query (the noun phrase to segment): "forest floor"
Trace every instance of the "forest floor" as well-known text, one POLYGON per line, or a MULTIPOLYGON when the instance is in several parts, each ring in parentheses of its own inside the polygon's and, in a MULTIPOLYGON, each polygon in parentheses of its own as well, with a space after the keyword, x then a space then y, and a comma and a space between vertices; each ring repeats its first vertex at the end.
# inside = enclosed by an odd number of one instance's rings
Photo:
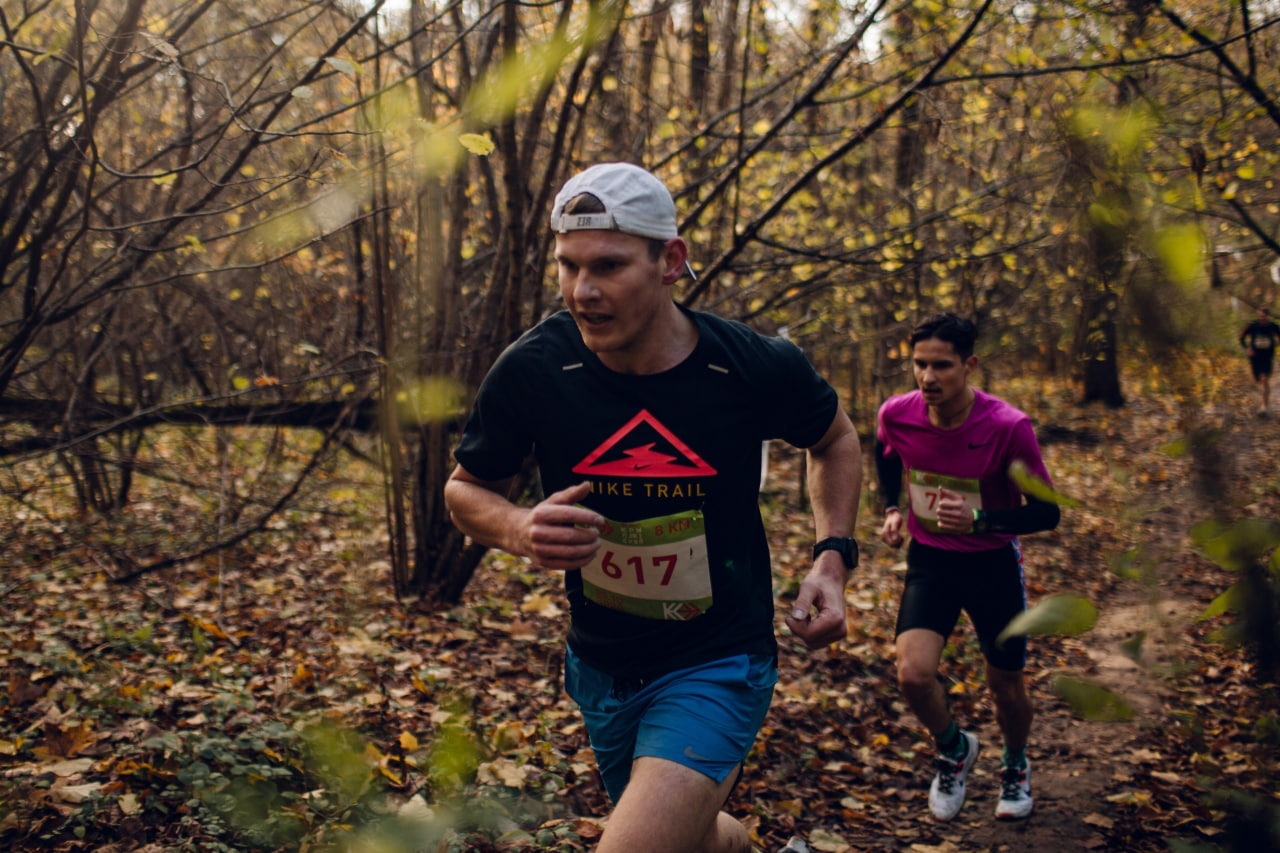
MULTIPOLYGON (((297 522, 225 556, 122 584, 110 582, 111 566, 52 517, 25 517, 0 547, 0 670, 0 848, 15 850, 107 851, 234 850, 506 851, 590 849, 609 813, 581 723, 559 684, 565 614, 557 580, 501 554, 489 555, 458 606, 431 613, 395 599, 378 523, 297 522)), ((1037 714, 1030 748, 1036 809, 1029 819, 1008 824, 994 819, 1000 743, 973 636, 965 625, 947 649, 944 671, 956 716, 983 739, 966 806, 954 822, 936 824, 926 810, 933 749, 902 702, 894 677, 892 636, 903 554, 878 543, 875 512, 865 505, 859 527, 863 562, 848 585, 849 637, 825 650, 809 653, 781 627, 788 596, 809 564, 811 527, 797 500, 797 454, 776 449, 763 504, 778 576, 781 677, 769 716, 727 809, 749 826, 760 849, 771 853, 797 835, 816 851, 1256 850, 1274 846, 1280 791, 1280 702, 1251 653, 1221 641, 1238 618, 1231 612, 1200 618, 1240 575, 1206 558, 1223 541, 1202 535, 1209 518, 1280 520, 1280 399, 1263 419, 1240 359, 1203 360, 1174 388, 1158 374, 1125 378, 1129 404, 1117 410, 1073 404, 1070 390, 1010 383, 992 389, 1033 413, 1057 490, 1076 500, 1056 531, 1024 538, 1031 603, 1060 593, 1088 598, 1099 611, 1094 628, 1076 636, 1033 636, 1029 683, 1037 714), (1112 690, 1111 720, 1087 719, 1064 697, 1064 676, 1112 690)))

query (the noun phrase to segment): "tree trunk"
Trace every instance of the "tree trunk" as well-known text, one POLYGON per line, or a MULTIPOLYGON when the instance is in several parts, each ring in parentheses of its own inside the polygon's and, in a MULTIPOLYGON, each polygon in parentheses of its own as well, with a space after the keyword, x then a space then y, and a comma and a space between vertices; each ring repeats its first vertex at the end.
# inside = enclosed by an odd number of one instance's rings
MULTIPOLYGON (((1082 367, 1083 403, 1100 401, 1112 409, 1125 405, 1119 376, 1118 365, 1116 317, 1117 299, 1109 281, 1102 273, 1095 271, 1094 275, 1088 277, 1082 287, 1082 314, 1077 330, 1076 348, 1077 358, 1082 367)), ((1106 258, 1094 255, 1094 261, 1099 267, 1105 263, 1106 258)))
POLYGON ((1125 252, 1130 236, 1133 207, 1123 171, 1111 162, 1110 154, 1090 140, 1068 132, 1066 136, 1068 167, 1067 185, 1081 188, 1076 199, 1078 234, 1084 257, 1080 259, 1084 273, 1081 278, 1079 295, 1081 314, 1076 330, 1073 353, 1082 383, 1082 403, 1101 402, 1114 409, 1125 404, 1119 376, 1117 334, 1118 288, 1125 265, 1125 252))
MULTIPOLYGON (((426 253, 420 285, 434 293, 425 361, 432 366, 428 372, 455 381, 460 404, 467 403, 466 389, 476 389, 496 356, 530 324, 542 319, 542 271, 546 265, 546 221, 552 194, 548 187, 557 181, 566 146, 574 135, 566 115, 546 116, 546 92, 540 92, 525 114, 508 116, 494 128, 495 151, 476 165, 488 210, 483 216, 501 228, 495 243, 494 260, 483 283, 470 279, 454 259, 462 257, 462 244, 476 199, 471 179, 464 168, 450 176, 447 195, 424 189, 424 198, 437 200, 419 210, 419 251, 426 253), (549 149, 543 140, 546 126, 558 123, 556 139, 549 149), (464 319, 459 294, 472 294, 464 319)), ((419 425, 412 455, 413 570, 405 591, 419 597, 424 607, 458 602, 488 548, 470 541, 452 525, 442 492, 453 466, 449 422, 438 418, 419 425)), ((499 48, 489 60, 495 64, 519 51, 518 4, 509 1, 504 7, 499 48)), ((510 497, 516 498, 536 490, 533 468, 527 467, 513 478, 510 497)), ((617 34, 617 19, 600 41, 601 68, 609 68, 617 34)), ((589 65, 588 52, 582 52, 570 77, 574 85, 585 85, 582 72, 589 65)), ((482 80, 484 69, 474 69, 468 78, 482 80)), ((600 93, 599 80, 590 83, 590 92, 600 93)), ((565 103, 574 103, 570 91, 565 103)))

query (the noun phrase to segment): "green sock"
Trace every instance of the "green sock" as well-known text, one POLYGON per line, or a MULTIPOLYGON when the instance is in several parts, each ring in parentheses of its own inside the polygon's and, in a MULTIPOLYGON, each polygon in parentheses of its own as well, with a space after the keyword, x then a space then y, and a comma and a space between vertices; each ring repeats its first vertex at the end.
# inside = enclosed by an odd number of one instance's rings
POLYGON ((1025 747, 1015 750, 1005 745, 1003 752, 1002 761, 1003 766, 1008 767, 1015 767, 1022 768, 1027 766, 1027 759, 1025 747))
POLYGON ((940 752, 953 760, 959 760, 967 756, 968 746, 967 739, 963 738, 957 724, 953 719, 942 734, 935 736, 935 742, 940 752))

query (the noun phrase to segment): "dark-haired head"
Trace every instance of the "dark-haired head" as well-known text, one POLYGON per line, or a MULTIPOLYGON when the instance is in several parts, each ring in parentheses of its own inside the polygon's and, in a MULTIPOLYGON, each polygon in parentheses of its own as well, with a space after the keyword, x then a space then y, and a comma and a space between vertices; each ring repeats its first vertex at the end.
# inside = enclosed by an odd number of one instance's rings
POLYGON ((973 355, 978 334, 975 324, 969 320, 948 311, 932 315, 919 323, 912 331, 908 344, 913 347, 918 342, 931 339, 937 339, 951 344, 962 360, 973 355))

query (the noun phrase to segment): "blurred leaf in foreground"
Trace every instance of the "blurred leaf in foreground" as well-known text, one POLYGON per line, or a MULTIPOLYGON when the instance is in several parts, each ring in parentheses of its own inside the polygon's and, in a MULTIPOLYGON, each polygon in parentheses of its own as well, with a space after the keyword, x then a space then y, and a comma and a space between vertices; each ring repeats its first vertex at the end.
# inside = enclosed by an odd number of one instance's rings
POLYGON ((1134 709, 1120 697, 1111 691, 1099 685, 1064 675, 1057 675, 1052 686, 1054 693, 1067 702, 1076 714, 1086 720, 1111 722, 1131 720, 1135 714, 1134 709))
POLYGON ((997 643, 1002 644, 1008 637, 1023 635, 1074 635, 1083 633, 1091 629, 1097 622, 1097 609, 1088 599, 1068 594, 1060 594, 1046 598, 1033 607, 1019 614, 1007 625, 997 638, 997 643))

